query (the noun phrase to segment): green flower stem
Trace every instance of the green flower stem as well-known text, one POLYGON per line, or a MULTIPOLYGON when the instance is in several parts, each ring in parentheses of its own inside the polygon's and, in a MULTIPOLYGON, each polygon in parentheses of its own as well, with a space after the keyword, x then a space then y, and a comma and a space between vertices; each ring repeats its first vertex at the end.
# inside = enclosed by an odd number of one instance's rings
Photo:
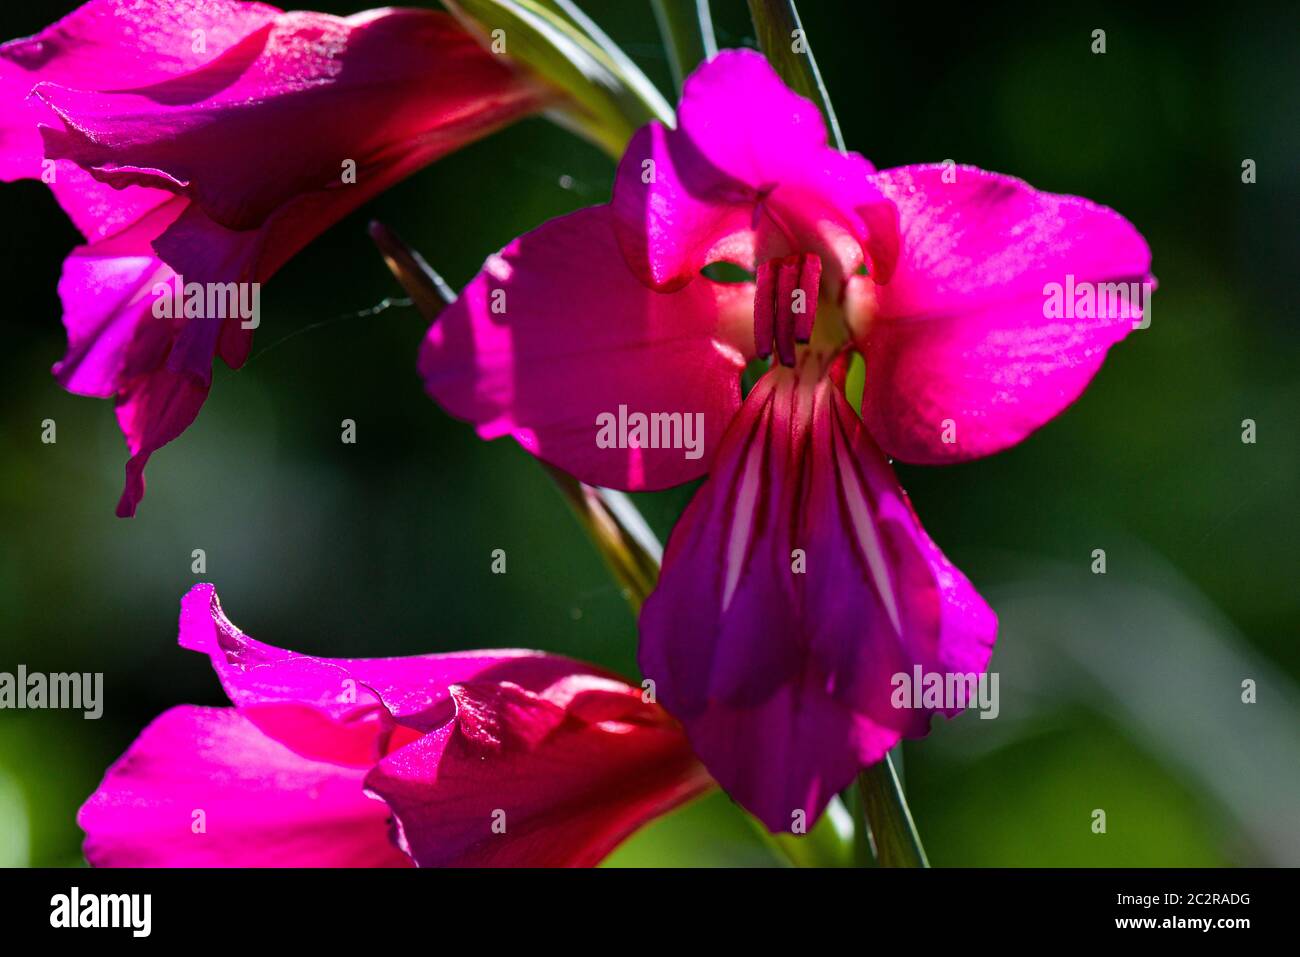
POLYGON ((890 755, 886 755, 884 759, 862 771, 858 777, 858 796, 861 803, 862 817, 868 827, 873 853, 879 865, 887 867, 929 867, 929 863, 919 837, 890 755))
POLYGON ((379 249, 388 267, 427 323, 432 323, 446 306, 455 300, 456 294, 440 275, 432 269, 419 253, 405 244, 397 234, 379 221, 371 221, 368 228, 370 236, 379 249))
POLYGON ((840 797, 851 810, 853 825, 852 854, 853 866, 860 868, 877 867, 869 826, 865 815, 862 796, 856 785, 856 778, 853 785, 841 793, 840 797))
POLYGON ((679 93, 684 79, 700 64, 718 52, 708 0, 652 0, 652 5, 667 52, 675 86, 679 93))
POLYGON ((620 586, 622 594, 637 615, 645 600, 653 590, 658 577, 663 550, 633 503, 621 492, 589 486, 554 466, 542 463, 586 531, 620 586))

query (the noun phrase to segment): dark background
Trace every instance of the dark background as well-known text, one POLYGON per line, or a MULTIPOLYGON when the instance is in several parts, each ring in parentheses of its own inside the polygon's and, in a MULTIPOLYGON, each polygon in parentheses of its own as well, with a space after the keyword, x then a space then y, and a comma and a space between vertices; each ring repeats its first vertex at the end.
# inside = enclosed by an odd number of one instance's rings
MULTIPOLYGON (((993 722, 967 714, 906 748, 906 778, 914 812, 934 864, 1157 865, 1300 863, 1300 693, 1296 416, 1300 395, 1296 364, 1297 15, 1239 5, 1142 11, 1129 3, 966 7, 810 1, 800 9, 849 145, 882 167, 950 158, 1022 177, 1041 189, 1084 195, 1122 211, 1149 239, 1160 284, 1151 326, 1118 345, 1082 401, 1015 450, 966 466, 898 470, 930 534, 991 601, 1004 623, 992 667, 1001 674, 1002 714, 993 722), (1107 575, 1091 574, 1092 549, 1107 550, 1107 575), (1107 53, 1090 53, 1092 29, 1107 30, 1107 53), (1240 702, 1244 678, 1258 682, 1258 704, 1240 702), (1244 158, 1258 163, 1258 183, 1241 183, 1244 158), (1107 834, 1090 831, 1095 808, 1107 811, 1107 834), (1257 444, 1241 442, 1244 418, 1257 422, 1257 444)), ((206 659, 175 646, 177 600, 196 579, 216 582, 229 616, 254 636, 277 645, 331 655, 379 655, 518 645, 564 652, 634 674, 635 621, 540 467, 509 440, 486 444, 424 397, 413 363, 425 325, 410 307, 358 315, 398 291, 364 232, 371 216, 389 223, 459 288, 489 253, 546 218, 608 198, 613 166, 602 154, 541 119, 527 121, 428 168, 329 231, 266 285, 253 357, 237 374, 218 364, 211 397, 193 428, 153 458, 139 518, 114 519, 126 453, 109 403, 64 394, 48 372, 65 347, 56 288, 62 258, 80 239, 40 183, 0 185, 0 378, 0 671, 104 671, 106 711, 98 722, 67 712, 0 712, 0 865, 79 863, 75 809, 145 722, 175 703, 224 703, 206 659), (507 550, 509 574, 490 574, 492 549, 507 550), (357 420, 357 445, 339 442, 342 418, 357 420), (207 575, 191 574, 191 549, 207 550, 207 575), (40 443, 42 419, 57 420, 58 444, 40 443)), ((770 863, 773 859, 725 797, 715 795, 646 830, 614 856, 621 863, 770 863)), ((649 3, 587 0, 589 12, 671 97, 671 83, 649 3)), ((4 5, 0 39, 33 33, 72 8, 71 4, 4 5)), ((743 2, 714 0, 720 45, 754 45, 743 2)), ((662 537, 690 495, 686 488, 636 499, 662 537)), ((360 6, 321 2, 317 8, 349 14, 360 6)))

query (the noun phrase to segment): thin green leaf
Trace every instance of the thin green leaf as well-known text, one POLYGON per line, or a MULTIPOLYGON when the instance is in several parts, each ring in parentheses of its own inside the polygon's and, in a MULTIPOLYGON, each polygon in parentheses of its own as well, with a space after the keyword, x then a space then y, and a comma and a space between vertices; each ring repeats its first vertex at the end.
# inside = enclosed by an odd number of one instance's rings
POLYGON ((652 109, 656 118, 670 126, 674 124, 674 109, 653 83, 626 53, 572 0, 536 0, 539 4, 559 14, 588 37, 612 62, 622 77, 652 109))
MULTIPOLYGON (((613 55, 562 14, 536 0, 445 0, 445 5, 489 49, 522 64, 566 95, 566 102, 553 111, 553 118, 590 140, 617 159, 635 130, 653 118, 672 126, 674 113, 643 73, 623 54, 613 55)), ((604 42, 616 49, 607 36, 604 42)))
POLYGON ((747 0, 760 48, 787 85, 817 105, 824 115, 832 144, 841 151, 845 151, 844 140, 828 93, 824 84, 793 0, 747 0))
POLYGON ((652 5, 667 52, 676 89, 680 92, 684 78, 697 66, 718 52, 708 0, 652 0, 652 5))

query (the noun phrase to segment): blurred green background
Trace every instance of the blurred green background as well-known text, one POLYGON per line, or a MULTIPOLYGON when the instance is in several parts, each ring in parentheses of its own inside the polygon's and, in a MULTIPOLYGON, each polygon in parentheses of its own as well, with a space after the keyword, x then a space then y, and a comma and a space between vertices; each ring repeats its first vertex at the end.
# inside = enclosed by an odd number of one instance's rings
MULTIPOLYGON (((1012 452, 954 468, 899 468, 928 531, 992 602, 1003 622, 993 668, 1001 674, 1001 717, 987 722, 969 713, 906 745, 906 787, 935 865, 1300 865, 1300 680, 1296 413, 1300 406, 1295 302, 1299 77, 1296 10, 1207 6, 1178 18, 1124 4, 970 7, 959 17, 928 5, 808 1, 800 9, 849 144, 882 167, 950 158, 1017 175, 1044 189, 1084 195, 1121 210, 1149 239, 1160 284, 1150 327, 1117 346, 1081 402, 1012 452), (1107 550, 1107 575, 1091 574, 1092 549, 1107 550), (1107 53, 1090 53, 1093 29, 1107 30, 1107 53), (1258 682, 1258 703, 1240 702, 1244 678, 1258 682), (1107 811, 1107 834, 1091 833, 1092 809, 1107 811), (1244 158, 1257 161, 1258 183, 1240 182, 1244 158), (1242 444, 1244 418, 1257 422, 1257 444, 1242 444)), ((543 120, 530 120, 452 156, 382 196, 307 248, 262 291, 263 322, 247 367, 234 374, 218 363, 212 395, 194 427, 154 457, 138 519, 113 518, 126 455, 109 403, 64 394, 48 373, 65 346, 55 282, 77 235, 40 183, 0 186, 3 404, 0 450, 0 671, 104 671, 106 711, 98 722, 67 712, 0 711, 0 865, 80 863, 75 809, 146 721, 175 703, 225 703, 206 660, 175 646, 177 600, 197 578, 214 581, 233 620, 262 641, 328 655, 384 655, 495 646, 526 646, 567 653, 634 675, 635 620, 542 470, 509 440, 485 444, 425 398, 413 364, 425 325, 410 307, 358 315, 398 290, 364 232, 369 217, 386 221, 459 288, 489 253, 546 218, 608 198, 613 167, 603 155, 543 120), (508 551, 509 574, 490 574, 492 549, 508 551), (338 441, 342 418, 358 422, 357 445, 338 441), (40 443, 42 419, 58 421, 58 444, 40 443), (207 550, 207 575, 190 573, 193 548, 207 550)), ((726 798, 717 794, 649 827, 616 853, 612 864, 771 864, 775 860, 726 798)), ((589 0, 583 6, 671 96, 670 74, 648 2, 589 0)), ((32 34, 74 5, 9 5, 0 14, 0 38, 32 34)), ((714 0, 720 45, 754 45, 746 8, 740 0, 714 0)), ((636 498, 664 537, 692 489, 636 498)), ((358 6, 329 2, 317 8, 348 14, 358 6)))

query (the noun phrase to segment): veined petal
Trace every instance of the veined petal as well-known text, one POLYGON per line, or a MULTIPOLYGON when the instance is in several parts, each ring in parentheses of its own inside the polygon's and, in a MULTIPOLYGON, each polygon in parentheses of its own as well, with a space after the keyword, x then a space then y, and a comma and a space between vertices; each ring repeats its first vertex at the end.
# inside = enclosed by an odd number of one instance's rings
POLYGON ((410 859, 389 840, 388 808, 362 791, 363 770, 307 759, 263 734, 254 723, 233 709, 181 706, 167 711, 145 729, 78 812, 78 824, 86 833, 84 852, 91 865, 117 867, 251 867, 326 866, 369 867, 410 866, 410 859))
POLYGON ((851 282, 846 306, 867 362, 862 416, 886 453, 913 462, 938 463, 976 458, 1014 445, 1074 401, 1097 372, 1109 348, 1138 324, 1152 283, 1149 248, 1135 228, 1115 212, 1081 198, 1040 192, 1019 180, 969 167, 921 166, 882 171, 873 178, 900 213, 901 247, 897 269, 886 285, 857 276, 851 282), (1062 289, 1091 287, 1096 295, 1125 294, 1132 308, 1093 308, 1053 315, 1050 304, 1052 283, 1062 289))
POLYGON ((697 477, 708 468, 717 442, 740 403, 739 374, 755 350, 751 328, 752 284, 719 284, 703 278, 675 293, 656 293, 641 285, 628 269, 617 248, 607 207, 594 207, 550 221, 496 253, 430 329, 420 352, 419 369, 429 394, 454 415, 475 423, 483 439, 512 434, 528 451, 589 483, 624 489, 664 488, 697 477), (640 438, 628 425, 632 414, 647 417, 640 438))
POLYGON ((644 702, 641 690, 615 680, 582 675, 535 693, 512 683, 471 683, 454 688, 455 720, 388 756, 368 774, 365 785, 393 808, 398 844, 421 866, 592 866, 643 824, 713 786, 694 757, 679 726, 656 705, 644 702))
POLYGON ((802 595, 810 620, 809 647, 821 671, 831 678, 827 690, 879 725, 913 737, 927 734, 932 712, 952 716, 963 710, 960 706, 916 709, 897 707, 891 699, 895 676, 920 668, 924 674, 980 674, 986 669, 996 635, 997 618, 966 578, 946 558, 924 530, 889 463, 839 389, 824 381, 817 390, 808 455, 806 493, 800 507, 801 537, 809 562, 802 595))
POLYGON ((816 359, 807 356, 799 369, 775 367, 754 389, 725 437, 712 472, 671 534, 658 588, 646 603, 640 618, 642 671, 657 684, 659 699, 685 726, 697 753, 723 788, 773 830, 790 830, 803 816, 811 822, 860 768, 878 760, 902 736, 925 735, 932 712, 956 713, 957 708, 896 708, 891 700, 894 676, 919 666, 928 673, 982 673, 991 651, 997 623, 991 611, 925 535, 886 461, 816 359))

